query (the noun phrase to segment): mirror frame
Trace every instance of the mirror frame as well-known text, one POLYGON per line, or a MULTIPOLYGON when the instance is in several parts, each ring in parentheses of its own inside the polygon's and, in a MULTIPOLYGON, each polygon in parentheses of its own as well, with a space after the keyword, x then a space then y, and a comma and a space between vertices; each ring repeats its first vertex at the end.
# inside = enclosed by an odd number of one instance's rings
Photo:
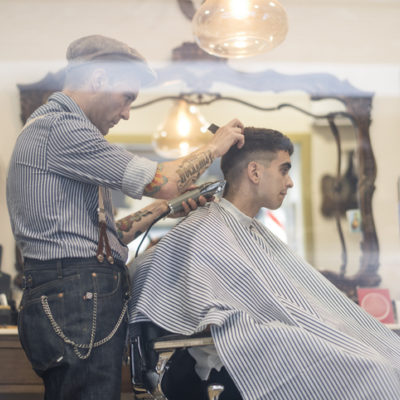
MULTIPOLYGON (((172 51, 172 62, 166 66, 155 70, 157 77, 151 88, 175 81, 184 83, 190 90, 186 97, 196 95, 201 104, 209 104, 217 99, 222 99, 221 95, 209 93, 214 83, 224 83, 255 92, 272 92, 277 93, 296 90, 307 93, 312 101, 318 101, 326 99, 336 99, 344 104, 348 116, 356 128, 356 151, 358 159, 358 194, 362 225, 361 253, 359 270, 354 276, 348 276, 330 271, 320 271, 351 298, 356 299, 356 288, 360 286, 369 287, 377 286, 381 280, 378 274, 379 264, 379 247, 372 210, 372 199, 375 188, 376 165, 370 139, 371 112, 373 93, 360 90, 351 85, 348 81, 342 81, 333 75, 325 73, 315 73, 295 75, 286 75, 270 70, 253 73, 238 71, 229 66, 227 60, 207 54, 194 43, 186 42, 172 51), (211 95, 211 101, 203 100, 211 95)), ((56 73, 49 73, 40 81, 30 84, 17 84, 20 93, 21 119, 24 124, 33 111, 45 102, 52 93, 62 89, 66 71, 62 70, 56 73)), ((132 106, 133 109, 151 105, 160 99, 156 99, 145 104, 132 106)))

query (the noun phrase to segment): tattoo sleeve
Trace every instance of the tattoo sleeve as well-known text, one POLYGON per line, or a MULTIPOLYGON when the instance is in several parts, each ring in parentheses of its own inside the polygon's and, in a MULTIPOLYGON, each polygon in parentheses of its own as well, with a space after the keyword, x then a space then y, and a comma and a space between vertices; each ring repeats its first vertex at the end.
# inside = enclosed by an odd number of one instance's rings
POLYGON ((117 234, 119 239, 122 243, 127 244, 138 237, 138 236, 144 232, 160 217, 164 215, 169 209, 168 204, 166 200, 156 200, 156 201, 142 209, 123 218, 115 221, 117 234))
MULTIPOLYGON (((139 211, 124 218, 116 222, 117 232, 119 239, 123 239, 124 235, 130 232, 133 226, 133 224, 140 221, 145 217, 152 214, 152 212, 147 210, 143 210, 145 211, 139 211)), ((134 237, 140 236, 139 235, 143 232, 139 231, 134 233, 134 237)))
POLYGON ((168 181, 167 177, 163 176, 162 173, 162 165, 159 164, 157 168, 155 176, 152 182, 145 187, 144 192, 145 195, 151 196, 161 190, 161 189, 168 181))
POLYGON ((178 168, 177 173, 179 177, 178 184, 178 188, 179 192, 181 192, 194 183, 199 177, 212 163, 214 159, 210 150, 198 153, 187 159, 182 161, 178 168))
POLYGON ((152 182, 145 187, 144 191, 144 195, 149 196, 153 196, 163 188, 168 183, 177 182, 177 189, 179 193, 183 192, 194 183, 199 177, 213 162, 214 158, 211 150, 200 150, 195 152, 184 158, 173 161, 168 167, 164 166, 167 172, 163 172, 163 163, 160 163, 157 168, 155 176, 152 182))

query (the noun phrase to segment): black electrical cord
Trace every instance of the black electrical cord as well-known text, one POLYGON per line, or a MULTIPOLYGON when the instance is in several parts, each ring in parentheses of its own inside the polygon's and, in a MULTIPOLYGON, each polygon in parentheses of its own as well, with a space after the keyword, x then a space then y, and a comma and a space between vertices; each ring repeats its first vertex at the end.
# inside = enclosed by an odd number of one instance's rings
POLYGON ((135 258, 138 256, 139 252, 139 250, 144 241, 144 240, 147 236, 153 225, 163 218, 170 214, 170 210, 168 210, 165 212, 151 223, 151 224, 144 234, 138 246, 135 254, 135 258))

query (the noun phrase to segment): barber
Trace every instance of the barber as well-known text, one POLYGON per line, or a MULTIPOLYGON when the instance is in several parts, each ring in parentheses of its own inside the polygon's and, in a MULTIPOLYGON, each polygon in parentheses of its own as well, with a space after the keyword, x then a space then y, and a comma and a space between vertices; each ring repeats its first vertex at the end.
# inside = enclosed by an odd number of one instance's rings
MULTIPOLYGON (((7 199, 13 233, 24 257, 24 292, 21 304, 18 324, 21 343, 34 369, 44 380, 46 399, 98 399, 111 400, 120 398, 121 363, 126 333, 125 313, 129 289, 125 264, 128 252, 126 244, 146 229, 167 207, 167 200, 159 200, 139 212, 120 221, 114 222, 110 189, 120 190, 128 196, 139 199, 144 195, 160 199, 170 199, 186 191, 210 165, 214 159, 223 155, 232 145, 243 146, 244 138, 240 121, 234 120, 219 129, 207 145, 181 159, 159 163, 140 157, 107 142, 104 137, 121 119, 128 120, 131 104, 136 98, 141 87, 154 79, 154 74, 143 57, 135 50, 116 40, 98 35, 92 35, 73 41, 68 48, 66 78, 63 91, 54 94, 32 114, 18 138, 10 163, 7 184, 7 199)), ((186 213, 197 206, 193 200, 184 205, 186 213)))

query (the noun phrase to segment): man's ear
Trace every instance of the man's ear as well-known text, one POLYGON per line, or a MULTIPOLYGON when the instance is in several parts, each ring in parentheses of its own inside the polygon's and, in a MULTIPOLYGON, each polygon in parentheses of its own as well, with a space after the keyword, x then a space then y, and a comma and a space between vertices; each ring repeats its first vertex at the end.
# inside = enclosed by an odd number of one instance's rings
POLYGON ((260 168, 259 164, 255 161, 252 161, 248 163, 247 169, 247 173, 249 180, 255 184, 258 184, 260 180, 260 168))
POLYGON ((105 70, 101 68, 97 68, 92 72, 90 83, 91 81, 91 86, 94 91, 98 91, 103 90, 108 81, 107 76, 105 70))

